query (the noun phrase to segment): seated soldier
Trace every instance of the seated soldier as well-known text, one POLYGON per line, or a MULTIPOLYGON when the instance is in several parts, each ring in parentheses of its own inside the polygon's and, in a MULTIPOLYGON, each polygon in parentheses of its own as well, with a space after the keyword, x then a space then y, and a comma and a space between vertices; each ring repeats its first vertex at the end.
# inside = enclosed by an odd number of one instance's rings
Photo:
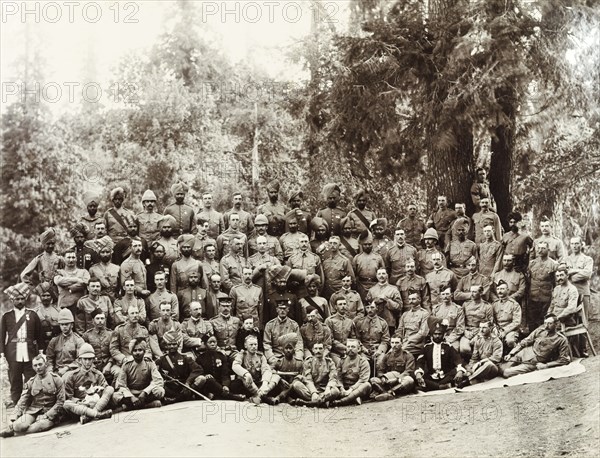
POLYGON ((556 315, 552 314, 548 314, 545 318, 544 325, 539 327, 514 347, 504 359, 505 363, 500 366, 502 375, 506 378, 516 375, 534 371, 568 364, 571 360, 567 339, 561 334, 556 331, 559 321, 556 315))
POLYGON ((435 306, 428 325, 432 326, 436 322, 441 322, 445 320, 448 323, 445 337, 445 341, 454 347, 458 352, 459 348, 459 343, 465 328, 465 321, 463 308, 452 301, 452 291, 450 286, 443 286, 440 291, 440 302, 435 306))
POLYGON ((302 361, 304 352, 302 339, 300 337, 300 331, 297 322, 288 317, 289 307, 287 301, 281 301, 277 306, 277 312, 278 316, 267 323, 264 330, 263 343, 265 350, 265 356, 272 368, 274 367, 277 361, 283 357, 283 346, 280 341, 280 337, 286 334, 293 333, 297 334, 298 338, 295 349, 297 358, 302 361))
POLYGON ((163 399, 165 404, 187 401, 198 398, 189 388, 198 391, 202 388, 206 381, 206 377, 202 368, 189 355, 180 353, 182 338, 181 332, 172 329, 165 332, 162 336, 162 346, 165 352, 156 362, 156 366, 165 380, 164 385, 165 394, 163 399))
POLYGON ((366 304, 365 309, 367 315, 363 317, 357 316, 354 320, 357 339, 360 341, 364 353, 371 361, 373 367, 377 367, 381 362, 388 348, 390 337, 388 325, 385 319, 378 315, 377 310, 385 307, 386 299, 377 299, 378 302, 371 302, 366 304))
POLYGON ((112 411, 106 408, 109 404, 115 389, 108 384, 103 374, 94 367, 95 357, 96 356, 93 348, 90 344, 86 343, 80 347, 78 354, 78 359, 79 367, 69 371, 63 376, 65 389, 65 397, 64 410, 69 413, 77 416, 81 424, 87 423, 93 420, 105 419, 112 417, 112 411))
POLYGON ((463 308, 465 319, 465 330, 463 335, 460 340, 460 354, 465 358, 469 358, 472 353, 472 339, 479 333, 479 324, 483 321, 489 321, 493 322, 493 309, 491 305, 482 299, 483 287, 480 285, 473 285, 471 288, 471 299, 463 304, 463 308))
MULTIPOLYGON (((162 338, 167 331, 172 330, 178 333, 181 332, 182 325, 172 317, 172 304, 168 301, 163 301, 160 305, 160 317, 154 319, 150 322, 148 327, 149 339, 149 345, 153 355, 154 359, 160 358, 164 355, 165 349, 163 346, 163 340, 162 338)), ((183 338, 179 343, 179 350, 181 350, 183 345, 183 338)))
MULTIPOLYGON (((148 330, 143 326, 138 323, 139 315, 138 309, 134 307, 130 307, 127 312, 127 322, 118 326, 113 332, 111 338, 109 346, 111 356, 115 362, 116 365, 120 366, 131 356, 129 343, 136 338, 142 338, 147 341, 149 337, 148 330)), ((152 355, 148 350, 148 356, 152 355)))
POLYGON ((446 331, 446 326, 441 323, 435 323, 432 334, 432 341, 427 343, 424 348, 423 354, 417 359, 417 368, 415 371, 415 377, 418 388, 428 391, 435 390, 448 389, 454 384, 461 385, 466 373, 465 369, 462 367, 460 355, 453 347, 444 341, 444 335, 446 331))
POLYGON ((304 357, 310 356, 311 354, 310 350, 316 342, 323 343, 325 348, 325 356, 327 356, 331 350, 332 344, 331 329, 321 321, 321 316, 316 308, 310 305, 306 310, 307 318, 307 322, 301 326, 300 331, 303 340, 304 352, 304 357))
POLYGON ((468 379, 464 379, 463 385, 473 384, 489 380, 497 376, 499 372, 499 364, 502 360, 503 346, 501 340, 492 334, 493 325, 490 322, 484 321, 480 323, 480 333, 473 340, 473 352, 467 368, 469 374, 468 379))
POLYGON ((302 371, 303 359, 296 354, 296 347, 297 343, 300 338, 298 334, 293 332, 279 337, 279 344, 283 349, 283 357, 277 360, 273 368, 273 373, 279 376, 280 379, 276 387, 273 391, 273 394, 277 393, 276 397, 265 397, 266 402, 274 405, 283 402, 287 402, 291 389, 291 385, 295 379, 301 375, 302 371))
POLYGON ((410 309, 402 314, 399 323, 397 333, 403 340, 403 348, 413 354, 415 358, 422 353, 425 342, 429 332, 428 322, 430 313, 421 307, 420 298, 420 294, 415 291, 411 291, 408 295, 410 309))
POLYGON ((154 362, 145 358, 144 356, 148 349, 147 339, 141 337, 135 337, 129 343, 129 352, 131 356, 126 358, 121 367, 121 371, 115 382, 115 392, 113 396, 113 402, 126 410, 159 407, 163 404, 159 401, 165 396, 164 381, 154 362))
POLYGON ((335 400, 329 404, 333 407, 354 404, 362 405, 362 398, 368 397, 371 391, 371 386, 369 382, 370 372, 369 360, 360 352, 360 342, 356 339, 349 339, 346 343, 346 356, 342 358, 338 366, 339 388, 340 398, 335 400))
POLYGON ((56 374, 51 372, 50 367, 44 355, 36 355, 31 362, 36 375, 26 382, 18 402, 10 418, 11 423, 8 428, 0 433, 0 437, 10 437, 14 435, 28 434, 47 431, 60 422, 65 398, 65 392, 63 380, 56 374))
POLYGON ((297 397, 295 401, 295 405, 312 406, 319 406, 326 405, 328 402, 339 398, 340 394, 338 387, 339 383, 336 365, 332 359, 325 355, 325 349, 322 342, 315 342, 312 347, 312 354, 305 359, 303 363, 303 367, 302 376, 294 379, 292 385, 292 389, 297 397))
POLYGON ((392 399, 399 395, 407 394, 413 391, 415 386, 414 376, 415 364, 415 360, 412 354, 403 349, 401 337, 396 335, 391 338, 391 347, 384 357, 380 366, 377 367, 376 377, 371 378, 370 382, 373 389, 371 396, 376 401, 383 401, 392 399))
POLYGON ((230 393, 231 375, 229 361, 228 357, 218 350, 218 344, 216 336, 206 334, 201 338, 205 346, 205 350, 198 356, 197 361, 202 368, 206 378, 206 382, 200 391, 208 397, 212 399, 228 399, 242 401, 246 399, 245 395, 230 393))
POLYGON ((498 300, 494 301, 492 306, 497 335, 509 349, 514 348, 518 341, 519 337, 522 314, 520 304, 518 303, 508 295, 508 286, 505 281, 501 280, 496 284, 496 289, 498 300))
POLYGON ((262 343, 262 334, 260 330, 257 326, 258 322, 256 318, 251 315, 242 315, 240 318, 242 323, 240 328, 236 336, 236 350, 238 351, 244 349, 244 345, 245 339, 248 335, 253 335, 257 338, 258 342, 258 350, 262 352, 265 350, 262 343))
POLYGON ((205 345, 201 338, 205 335, 214 335, 214 330, 211 322, 202 318, 202 307, 200 302, 192 302, 190 305, 190 317, 184 320, 181 328, 183 336, 183 350, 187 352, 192 351, 197 357, 201 352, 205 350, 205 345))
POLYGON ((69 370, 71 364, 75 362, 79 348, 85 343, 81 337, 73 332, 74 319, 70 309, 64 308, 59 312, 58 321, 61 332, 59 336, 52 338, 48 344, 47 351, 48 362, 50 371, 55 372, 61 376, 69 370))
POLYGON ((232 368, 237 377, 231 384, 231 389, 234 393, 250 395, 250 400, 258 405, 275 387, 279 381, 279 376, 274 374, 265 357, 262 353, 258 352, 258 341, 255 336, 249 335, 245 341, 245 349, 240 351, 236 356, 233 363, 232 368))
POLYGON ((241 326, 241 322, 240 318, 231 315, 232 299, 228 297, 219 299, 219 311, 218 315, 210 320, 213 328, 214 334, 217 338, 219 349, 231 359, 234 357, 237 351, 236 346, 236 336, 241 326))
POLYGON ((348 306, 346 299, 342 297, 338 297, 336 300, 336 312, 325 320, 325 325, 330 328, 332 336, 332 345, 331 352, 329 355, 334 361, 337 367, 337 365, 343 356, 344 358, 346 350, 345 342, 350 338, 356 338, 356 331, 354 321, 346 315, 348 306))

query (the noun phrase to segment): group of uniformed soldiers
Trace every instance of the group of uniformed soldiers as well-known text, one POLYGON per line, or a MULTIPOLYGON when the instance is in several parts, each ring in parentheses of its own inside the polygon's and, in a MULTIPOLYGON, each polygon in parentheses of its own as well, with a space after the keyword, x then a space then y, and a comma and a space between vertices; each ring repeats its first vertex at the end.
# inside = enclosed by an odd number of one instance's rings
MULTIPOLYGON (((534 240, 520 230, 521 214, 511 213, 505 235, 481 168, 471 189, 476 212, 469 218, 462 202, 449 209, 446 197, 438 196, 438 207, 425 222, 412 202, 388 239, 388 221, 368 209, 368 195, 363 189, 354 196, 355 207, 347 213, 338 207, 342 189, 331 183, 322 188, 326 206, 314 215, 303 207, 303 192, 293 192, 287 206, 280 201, 279 184, 273 181, 267 186, 268 202, 258 207, 256 217, 242 208, 242 194, 233 194, 233 207, 223 214, 212 208, 212 194, 202 194, 203 207, 197 212, 184 202, 188 186, 178 182, 171 187, 175 202, 158 214, 155 194, 149 189, 141 197, 144 211, 137 215, 123 206, 127 193, 120 187, 110 191, 111 208, 99 215, 100 197, 88 192, 84 197, 87 211, 71 229, 74 246, 57 255, 55 230, 47 229, 40 237, 42 252, 23 269, 20 282, 6 290, 15 307, 1 318, 1 352, 8 362, 14 423, 2 435, 47 430, 68 414, 83 422, 110 417, 115 411, 152 407, 188 399, 228 399, 316 406, 334 406, 388 399, 414 391, 464 386, 501 375, 508 376, 570 362, 570 347, 558 328, 573 325, 583 305, 588 312, 593 262, 583 251, 581 238, 571 238, 569 255, 545 219, 540 226, 542 236, 534 240)), ((586 345, 578 342, 576 348, 584 355, 586 345)))

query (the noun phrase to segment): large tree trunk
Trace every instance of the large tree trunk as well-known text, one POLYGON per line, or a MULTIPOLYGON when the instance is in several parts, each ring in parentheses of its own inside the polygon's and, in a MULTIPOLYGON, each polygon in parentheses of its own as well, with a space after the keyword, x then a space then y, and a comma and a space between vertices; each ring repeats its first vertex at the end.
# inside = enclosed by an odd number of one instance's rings
POLYGON ((473 159, 473 138, 470 126, 456 126, 454 129, 455 145, 443 149, 431 147, 428 152, 427 184, 428 206, 429 210, 436 208, 437 195, 446 195, 449 204, 460 202, 469 205, 471 201, 470 196, 470 189, 472 177, 473 159))
POLYGON ((514 148, 516 113, 515 106, 515 94, 513 89, 509 87, 504 88, 496 91, 496 98, 502 107, 505 118, 505 122, 499 124, 492 138, 491 147, 492 152, 489 177, 490 181, 490 190, 495 199, 497 208, 497 212, 503 225, 507 229, 507 214, 512 211, 513 200, 511 192, 511 182, 513 174, 514 156, 514 148))

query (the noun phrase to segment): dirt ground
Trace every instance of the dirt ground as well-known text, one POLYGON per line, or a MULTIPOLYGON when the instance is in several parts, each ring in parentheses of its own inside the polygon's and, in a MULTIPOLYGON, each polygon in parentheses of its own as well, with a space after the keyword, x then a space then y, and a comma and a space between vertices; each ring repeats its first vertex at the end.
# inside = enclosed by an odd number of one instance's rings
MULTIPOLYGON (((360 407, 345 407, 329 410, 301 408, 286 405, 272 406, 230 402, 191 402, 163 408, 120 414, 109 420, 94 422, 84 426, 77 424, 62 426, 44 434, 1 440, 0 449, 3 457, 51 457, 206 456, 403 456, 410 457, 449 456, 528 456, 597 456, 600 448, 600 355, 582 360, 587 372, 576 376, 529 385, 493 389, 487 391, 426 396, 413 396, 382 403, 368 403, 360 407)), ((600 351, 600 322, 593 322, 591 326, 596 349, 600 351)))

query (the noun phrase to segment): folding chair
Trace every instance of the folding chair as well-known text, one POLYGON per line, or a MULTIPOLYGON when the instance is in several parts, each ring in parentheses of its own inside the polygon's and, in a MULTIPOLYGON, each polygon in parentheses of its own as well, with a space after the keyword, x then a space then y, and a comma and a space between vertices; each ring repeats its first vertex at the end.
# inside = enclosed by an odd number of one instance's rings
MULTIPOLYGON (((575 312, 577 323, 575 326, 567 327, 561 322, 561 333, 568 339, 571 337, 578 336, 584 334, 587 340, 589 348, 594 356, 596 356, 596 352, 593 345, 588 329, 588 322, 582 301, 579 301, 576 312, 575 312)), ((577 341, 574 341, 575 345, 571 345, 571 340, 569 340, 569 345, 575 352, 580 357, 577 341)))

